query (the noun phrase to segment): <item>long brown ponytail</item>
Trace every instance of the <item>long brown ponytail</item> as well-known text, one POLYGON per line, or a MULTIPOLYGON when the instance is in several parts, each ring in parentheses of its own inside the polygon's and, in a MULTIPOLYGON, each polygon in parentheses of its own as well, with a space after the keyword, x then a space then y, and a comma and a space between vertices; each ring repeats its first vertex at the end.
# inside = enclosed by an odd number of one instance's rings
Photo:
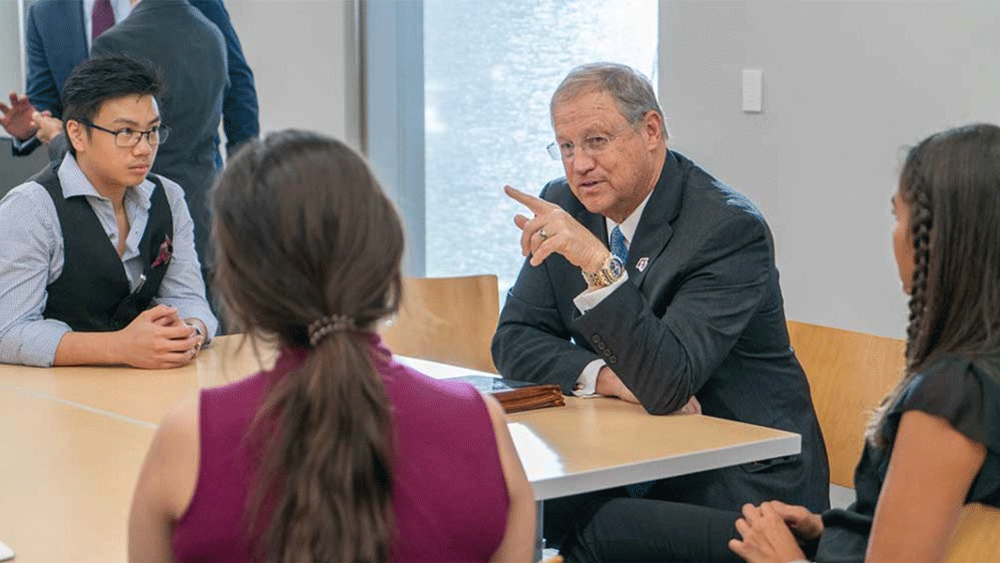
POLYGON ((384 386, 373 364, 369 333, 377 322, 398 308, 403 235, 399 217, 361 158, 340 142, 313 134, 288 130, 251 143, 232 160, 219 181, 213 199, 213 232, 217 251, 216 286, 232 319, 255 337, 274 339, 280 348, 306 348, 302 366, 273 383, 258 414, 253 436, 262 453, 259 480, 248 502, 249 526, 261 529, 259 555, 267 561, 300 562, 353 561, 365 562, 388 561, 392 534, 392 448, 389 405, 384 386), (326 332, 310 344, 309 323, 330 316, 342 316, 351 322, 326 332))

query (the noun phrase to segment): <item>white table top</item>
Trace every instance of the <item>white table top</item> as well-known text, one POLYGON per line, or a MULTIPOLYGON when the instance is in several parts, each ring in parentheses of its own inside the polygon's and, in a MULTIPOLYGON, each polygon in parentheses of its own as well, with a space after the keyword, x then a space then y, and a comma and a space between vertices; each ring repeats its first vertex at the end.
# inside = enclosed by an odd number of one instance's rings
MULTIPOLYGON (((190 365, 176 370, 152 371, 117 368, 82 367, 42 369, 0 364, 0 537, 18 553, 17 561, 104 561, 124 556, 128 505, 139 468, 156 425, 169 406, 182 395, 244 377, 273 362, 273 353, 264 352, 258 363, 250 347, 237 348, 238 337, 222 337, 190 365)), ((509 428, 538 501, 584 492, 798 453, 801 439, 796 434, 700 415, 650 416, 639 406, 614 399, 566 397, 566 406, 509 414, 509 428)), ((439 379, 477 373, 472 370, 402 357, 401 361, 439 379)))
MULTIPOLYGON (((647 414, 641 406, 610 398, 588 398, 566 397, 566 405, 508 415, 510 431, 528 478, 534 488, 536 500, 543 500, 618 486, 665 478, 800 453, 802 447, 799 434, 701 415, 654 416, 647 414)), ((402 362, 426 374, 442 379, 471 374, 495 376, 487 373, 410 358, 397 358, 402 362)))

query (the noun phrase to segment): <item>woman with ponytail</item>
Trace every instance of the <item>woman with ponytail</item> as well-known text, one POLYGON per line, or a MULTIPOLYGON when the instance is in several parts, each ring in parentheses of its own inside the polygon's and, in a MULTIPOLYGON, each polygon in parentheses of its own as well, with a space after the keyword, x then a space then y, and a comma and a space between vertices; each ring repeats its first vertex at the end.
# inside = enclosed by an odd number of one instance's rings
POLYGON ((396 311, 400 300, 403 235, 399 217, 360 157, 338 141, 305 132, 285 131, 248 144, 229 164, 217 184, 212 203, 217 286, 231 319, 253 339, 271 342, 281 351, 274 368, 221 388, 207 389, 168 412, 153 441, 137 485, 129 523, 129 557, 131 561, 237 562, 528 561, 534 544, 534 501, 498 404, 463 383, 432 380, 396 362, 374 332, 378 323, 396 311))
POLYGON ((753 563, 824 562, 936 562, 943 558, 962 506, 970 501, 1000 507, 1000 126, 979 124, 947 130, 928 137, 909 151, 892 204, 897 223, 893 235, 894 252, 903 288, 910 298, 905 370, 898 384, 874 411, 867 433, 865 450, 855 472, 856 501, 845 509, 835 509, 820 515, 776 501, 745 505, 740 513, 622 498, 605 505, 564 551, 569 561, 747 561, 753 563), (631 529, 632 537, 613 537, 608 530, 631 529), (686 532, 699 529, 711 531, 698 537, 686 532))

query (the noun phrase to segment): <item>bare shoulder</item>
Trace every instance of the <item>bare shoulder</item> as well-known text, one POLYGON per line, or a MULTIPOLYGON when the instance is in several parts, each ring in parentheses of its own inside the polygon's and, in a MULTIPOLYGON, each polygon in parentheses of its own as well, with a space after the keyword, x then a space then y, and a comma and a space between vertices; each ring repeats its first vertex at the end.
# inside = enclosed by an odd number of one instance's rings
POLYGON ((180 399, 170 407, 163 417, 158 432, 164 440, 176 440, 181 442, 175 445, 183 445, 191 438, 197 439, 200 408, 200 393, 192 393, 180 399))
POLYGON ((163 485, 157 495, 160 499, 166 512, 174 518, 179 518, 187 508, 194 493, 200 458, 200 393, 194 393, 175 403, 166 413, 154 438, 147 461, 147 467, 159 475, 157 480, 163 485))
POLYGON ((506 430, 507 419, 506 414, 503 408, 500 404, 498 400, 488 393, 480 393, 485 403, 492 423, 495 429, 500 428, 506 430))
POLYGON ((493 428, 501 464, 510 489, 522 484, 526 486, 527 482, 516 448, 509 430, 507 415, 500 403, 492 396, 488 394, 481 394, 487 407, 493 428))

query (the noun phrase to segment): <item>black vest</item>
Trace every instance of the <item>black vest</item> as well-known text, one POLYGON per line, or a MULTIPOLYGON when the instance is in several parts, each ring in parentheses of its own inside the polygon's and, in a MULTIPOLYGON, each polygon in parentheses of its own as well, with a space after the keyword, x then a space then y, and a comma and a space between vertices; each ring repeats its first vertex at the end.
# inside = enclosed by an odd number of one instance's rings
POLYGON ((172 254, 173 218, 162 183, 153 175, 147 176, 154 184, 148 221, 139 246, 139 252, 144 268, 145 281, 132 293, 122 261, 85 196, 64 197, 57 171, 59 163, 47 167, 30 179, 44 187, 54 202, 64 241, 64 263, 61 275, 47 286, 47 303, 42 317, 58 319, 68 324, 74 331, 101 332, 118 330, 126 326, 147 308, 160 286, 172 254))

